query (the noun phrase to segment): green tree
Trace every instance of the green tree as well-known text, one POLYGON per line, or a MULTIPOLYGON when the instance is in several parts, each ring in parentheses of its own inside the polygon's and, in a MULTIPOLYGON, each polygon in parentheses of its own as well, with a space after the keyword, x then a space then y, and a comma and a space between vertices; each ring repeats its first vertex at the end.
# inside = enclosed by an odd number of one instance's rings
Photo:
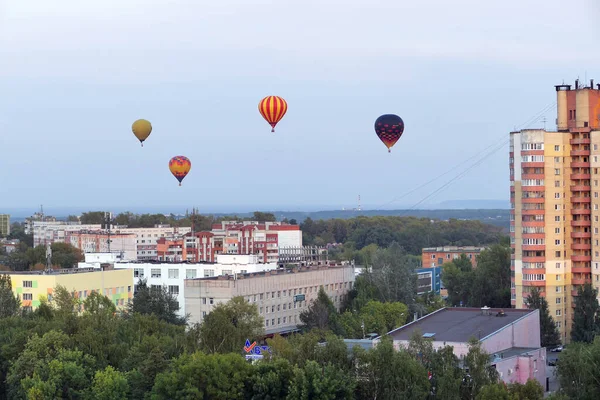
POLYGON ((252 220, 260 222, 275 222, 276 218, 274 214, 272 213, 263 212, 255 211, 252 216, 252 220))
POLYGON ((301 328, 304 330, 310 330, 315 328, 323 330, 327 329, 338 330, 337 323, 337 312, 333 303, 326 293, 323 287, 321 286, 318 292, 317 299, 311 302, 307 310, 302 311, 300 314, 300 320, 302 323, 301 328))
POLYGON ((495 383, 493 384, 489 384, 482 387, 479 393, 476 397, 476 400, 512 400, 513 398, 509 392, 506 386, 502 383, 495 383))
POLYGON ((534 288, 529 294, 525 301, 526 304, 529 309, 535 309, 539 310, 540 316, 540 322, 541 344, 542 347, 553 347, 558 345, 561 343, 560 334, 552 317, 549 312, 547 300, 541 296, 539 288, 534 288))
POLYGON ((12 283, 10 275, 0 274, 0 319, 18 315, 20 311, 21 303, 19 297, 13 293, 12 288, 12 283))
POLYGON ((561 354, 558 362, 556 371, 562 393, 569 399, 596 399, 600 398, 600 385, 598 385, 598 373, 597 366, 600 365, 600 337, 596 337, 591 344, 583 342, 572 342, 561 354))
POLYGON ((544 396, 544 389, 538 381, 534 379, 528 379, 525 384, 521 384, 516 382, 509 384, 508 389, 511 395, 512 399, 521 400, 543 400, 544 396))
POLYGON ((202 350, 208 353, 241 353, 246 340, 257 340, 264 332, 264 321, 258 312, 256 304, 247 303, 242 296, 238 296, 225 303, 218 304, 214 308, 204 319, 200 327, 200 346, 202 350))
POLYGON ((79 311, 80 303, 79 299, 76 297, 75 292, 69 292, 65 287, 61 285, 57 285, 53 291, 53 295, 51 303, 53 306, 57 314, 63 316, 74 314, 79 311))
POLYGON ((478 307, 487 306, 494 308, 508 308, 511 306, 510 291, 511 278, 510 265, 510 255, 511 251, 510 247, 499 245, 494 245, 487 249, 481 252, 477 259, 477 267, 474 271, 475 275, 473 290, 473 297, 470 302, 474 306, 478 307))
POLYGON ((377 287, 382 301, 386 302, 397 301, 410 306, 414 303, 416 297, 417 279, 416 275, 414 271, 417 265, 414 261, 410 261, 405 251, 395 241, 385 250, 381 249, 373 256, 372 277, 373 282, 377 287))
POLYGON ((404 304, 397 302, 383 303, 376 301, 370 301, 357 313, 346 312, 340 316, 339 321, 340 327, 344 332, 346 337, 361 338, 370 333, 375 333, 382 335, 392 330, 405 324, 408 314, 408 307, 404 304))
POLYGON ((254 377, 251 381, 251 400, 284 400, 288 397, 290 383, 294 376, 294 368, 287 359, 278 358, 271 361, 262 361, 258 362, 255 368, 254 377))
POLYGON ((356 384, 353 378, 347 373, 333 365, 329 364, 321 366, 315 361, 308 361, 304 367, 295 369, 294 376, 291 382, 290 381, 288 400, 306 400, 304 399, 319 400, 346 399, 350 400, 354 398, 353 393, 356 384))
POLYGON ((97 292, 91 292, 83 302, 83 308, 85 313, 94 314, 104 314, 109 316, 116 313, 116 307, 114 303, 107 297, 97 292))
POLYGON ((133 300, 128 306, 128 313, 133 314, 137 313, 145 315, 155 315, 160 319, 169 323, 180 325, 184 325, 187 319, 178 315, 180 307, 175 296, 168 292, 166 286, 158 287, 148 287, 146 279, 141 279, 137 285, 137 289, 134 295, 133 300))
POLYGON ((493 384, 498 382, 499 377, 496 369, 489 364, 490 355, 481 347, 481 342, 474 338, 471 338, 468 343, 470 348, 464 359, 464 365, 467 371, 468 371, 462 388, 464 398, 475 399, 484 386, 493 384))
POLYGON ((214 354, 208 355, 201 353, 196 353, 189 355, 185 354, 176 359, 167 372, 159 374, 156 378, 151 397, 153 400, 190 399, 203 399, 228 400, 245 399, 247 391, 246 387, 253 376, 252 366, 246 362, 242 356, 237 354, 214 354))
POLYGON ((571 332, 571 338, 573 342, 580 342, 591 343, 598 332, 600 327, 599 318, 599 312, 600 306, 597 299, 598 290, 593 288, 591 284, 588 283, 578 287, 578 293, 574 301, 575 305, 573 317, 573 326, 571 332))
MULTIPOLYGON (((77 267, 77 263, 83 261, 84 257, 83 252, 79 249, 67 243, 54 243, 51 245, 52 253, 52 265, 60 266, 62 268, 73 268, 77 267)), ((44 263, 45 259, 45 252, 44 257, 40 262, 44 263)))
POLYGON ((460 400, 460 388, 463 375, 463 371, 460 367, 460 362, 454 353, 452 346, 446 346, 437 350, 432 354, 431 361, 431 370, 432 376, 431 381, 432 387, 432 391, 438 398, 448 400, 460 400))
POLYGON ((95 400, 128 400, 128 384, 127 377, 121 372, 116 370, 112 367, 108 365, 104 370, 100 370, 95 373, 91 390, 91 397, 95 400))
POLYGON ((80 220, 82 224, 105 224, 106 219, 105 215, 106 211, 91 211, 89 212, 85 212, 80 216, 80 220))
POLYGON ((356 399, 393 399, 420 400, 426 398, 430 390, 426 369, 407 352, 394 350, 391 339, 386 337, 373 349, 366 351, 356 346, 354 352, 358 385, 356 393, 356 399))

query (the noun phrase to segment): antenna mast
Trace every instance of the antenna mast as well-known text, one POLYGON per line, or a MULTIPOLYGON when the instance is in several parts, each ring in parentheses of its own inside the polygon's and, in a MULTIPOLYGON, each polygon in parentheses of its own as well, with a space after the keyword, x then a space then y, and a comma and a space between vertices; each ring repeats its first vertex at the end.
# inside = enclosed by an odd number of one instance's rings
POLYGON ((108 232, 108 237, 107 241, 108 249, 108 253, 112 252, 111 251, 111 223, 110 212, 105 212, 105 221, 108 232))

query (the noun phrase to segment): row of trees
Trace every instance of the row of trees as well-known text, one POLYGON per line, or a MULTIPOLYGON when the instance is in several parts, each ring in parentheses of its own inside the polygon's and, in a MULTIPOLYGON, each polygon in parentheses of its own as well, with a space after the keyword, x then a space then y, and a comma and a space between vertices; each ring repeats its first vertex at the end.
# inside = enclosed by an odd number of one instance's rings
MULTIPOLYGON (((440 398, 453 400, 505 398, 491 395, 525 399, 542 399, 543 390, 533 380, 526 385, 499 386, 495 369, 487 367, 489 357, 474 339, 462 365, 449 346, 436 350, 417 333, 406 350, 395 351, 389 339, 382 340, 374 349, 348 348, 340 338, 327 330, 314 329, 288 338, 277 336, 267 341, 271 354, 254 365, 244 360, 242 347, 246 339, 254 340, 263 336, 263 322, 255 304, 248 303, 241 297, 216 306, 203 323, 186 330, 179 320, 168 322, 176 308, 165 289, 149 289, 144 284, 125 313, 117 313, 114 304, 104 296, 94 293, 82 302, 63 288, 57 287, 52 303, 44 302, 32 313, 20 315, 18 309, 3 303, 1 309, 12 308, 12 315, 1 315, 0 323, 0 398, 17 399, 174 399, 200 398, 221 399, 411 399, 440 398)), ((0 300, 13 294, 0 283, 0 300)), ((375 312, 378 306, 370 302, 364 307, 375 312)))
POLYGON ((372 244, 385 249, 393 242, 401 243, 405 250, 411 255, 421 255, 422 248, 449 245, 464 246, 493 244, 501 242, 505 237, 502 232, 502 228, 485 224, 479 221, 471 220, 457 220, 451 219, 447 221, 433 220, 426 218, 404 217, 358 217, 350 219, 335 219, 314 221, 308 217, 301 225, 304 244, 323 246, 330 243, 339 243, 344 244, 344 251, 356 251, 372 244))
MULTIPOLYGON (((142 227, 146 228, 161 224, 166 224, 179 227, 189 227, 194 223, 195 230, 211 230, 212 224, 230 220, 238 220, 242 221, 246 220, 265 221, 269 222, 277 220, 273 213, 269 213, 256 211, 249 217, 227 216, 199 215, 199 214, 186 212, 185 216, 181 217, 172 214, 168 215, 162 214, 136 214, 129 212, 118 213, 112 220, 112 223, 118 225, 125 225, 131 228, 137 228, 142 227)), ((104 211, 92 211, 83 213, 79 217, 72 215, 68 217, 68 221, 79 221, 83 224, 106 224, 106 217, 104 211)))
MULTIPOLYGON (((36 270, 41 270, 45 268, 46 264, 46 249, 42 244, 34 248, 30 247, 21 247, 17 250, 8 254, 0 255, 0 269, 15 271, 36 270)), ((78 262, 83 261, 84 257, 83 252, 77 248, 67 243, 54 243, 51 245, 52 255, 51 262, 54 267, 59 268, 72 268, 76 266, 78 262)))

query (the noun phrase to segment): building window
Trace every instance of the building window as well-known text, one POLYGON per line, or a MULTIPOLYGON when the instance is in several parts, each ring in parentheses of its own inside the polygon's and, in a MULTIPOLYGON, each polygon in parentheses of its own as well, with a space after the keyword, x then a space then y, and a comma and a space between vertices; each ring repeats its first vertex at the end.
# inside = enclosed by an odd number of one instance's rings
POLYGON ((561 275, 558 275, 557 273, 556 277, 556 281, 561 281, 561 275))
POLYGON ((179 286, 177 285, 169 285, 168 288, 169 293, 173 295, 179 295, 179 286))
POLYGON ((31 288, 33 287, 32 285, 32 281, 23 281, 23 287, 31 288))
POLYGON ((214 304, 214 298, 209 298, 209 304, 212 304, 210 305, 214 304))
POLYGON ((193 269, 186 269, 186 279, 193 279, 197 278, 197 270, 193 269))
POLYGON ((554 157, 554 159, 555 163, 559 163, 560 161, 560 157, 554 157))
POLYGON ((277 322, 278 325, 281 324, 281 318, 279 318, 278 317, 277 322))
POLYGON ((161 278, 161 270, 159 269, 151 269, 151 277, 154 278, 161 278))
POLYGON ((202 304, 206 305, 207 303, 206 298, 204 297, 202 297, 202 304))
POLYGON ((142 268, 134 268, 134 277, 137 278, 143 278, 144 276, 144 269, 142 268))
POLYGON ((560 181, 555 181, 555 187, 560 187, 560 181))
POLYGON ((284 315, 283 320, 284 325, 286 323, 286 319, 287 319, 284 315))
POLYGON ((555 151, 560 151, 560 146, 559 145, 555 145, 554 147, 555 151))
POLYGON ((33 294, 31 293, 24 293, 23 296, 23 300, 32 300, 33 298, 33 294))
POLYGON ((561 263, 556 263, 556 268, 560 268, 561 267, 561 263))
POLYGON ((555 169, 555 175, 560 175, 560 169, 555 169))
POLYGON ((560 232, 560 228, 555 228, 555 233, 559 234, 560 232))
POLYGON ((561 321, 557 321, 556 323, 556 327, 560 329, 561 327, 561 321))
POLYGON ((433 253, 431 256, 431 259, 435 259, 436 257, 435 253, 434 255, 433 253))
POLYGON ((560 199, 560 193, 555 193, 555 197, 556 199, 560 199))
POLYGON ((555 290, 557 294, 558 293, 561 293, 562 291, 562 287, 560 286, 556 286, 555 290))
POLYGON ((214 277, 214 269, 205 269, 204 272, 204 277, 214 277))
POLYGON ((557 298, 556 299, 556 304, 561 304, 561 298, 559 297, 557 298))
POLYGON ((560 240, 555 240, 555 245, 560 245, 560 240))
POLYGON ((179 270, 177 269, 169 269, 168 274, 169 279, 178 279, 179 277, 179 270))
POLYGON ((268 326, 269 326, 269 320, 265 320, 265 325, 268 326))
POLYGON ((561 316, 561 310, 559 309, 557 310, 556 311, 556 316, 561 316))

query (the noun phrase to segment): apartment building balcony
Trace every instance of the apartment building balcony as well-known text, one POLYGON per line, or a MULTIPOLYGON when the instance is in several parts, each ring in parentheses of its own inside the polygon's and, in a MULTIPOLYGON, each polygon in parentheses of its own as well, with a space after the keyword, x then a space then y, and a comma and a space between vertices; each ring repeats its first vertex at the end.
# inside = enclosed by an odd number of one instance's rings
POLYGON ((572 255, 571 257, 571 261, 574 262, 591 262, 592 257, 590 256, 592 255, 572 255))
POLYGON ((531 281, 523 280, 523 286, 530 287, 544 287, 546 286, 546 282, 545 280, 541 281, 531 281))
POLYGON ((577 274, 590 274, 591 272, 591 266, 583 267, 585 266, 574 266, 571 268, 571 272, 577 274))
POLYGON ((585 161, 573 161, 570 163, 570 167, 573 168, 588 168, 590 167, 590 163, 589 161, 583 162, 585 161))
POLYGON ((527 251, 544 251, 546 246, 544 245, 537 245, 523 244, 522 246, 522 250, 527 251))
POLYGON ((571 150, 570 154, 572 157, 575 156, 589 156, 590 154, 590 150, 588 149, 580 149, 578 150, 571 150))
POLYGON ((572 192, 588 192, 591 190, 591 186, 587 185, 573 185, 569 187, 572 192))
POLYGON ((571 214, 574 215, 591 215, 591 209, 589 208, 572 208, 571 210, 571 214))
POLYGON ((543 215, 545 214, 545 210, 543 209, 535 209, 533 210, 522 210, 522 215, 543 215))
POLYGON ((521 162, 521 166, 523 167, 534 168, 544 168, 545 164, 544 162, 521 162))
MULTIPOLYGON (((537 221, 522 221, 521 226, 524 227, 544 227, 545 225, 545 221, 539 221, 535 220, 537 221)), ((514 226, 514 221, 511 221, 511 225, 514 226)))
POLYGON ((546 261, 546 257, 544 256, 523 256, 522 258, 522 262, 529 262, 531 263, 542 262, 542 263, 546 261))
POLYGON ((521 176, 521 180, 544 180, 545 178, 545 174, 543 173, 523 173, 521 176))
POLYGON ((591 179, 591 174, 587 173, 574 173, 570 175, 570 179, 573 180, 587 180, 591 179))
POLYGON ((571 145, 582 144, 591 144, 591 139, 589 138, 572 138, 574 139, 570 139, 569 141, 571 145))
MULTIPOLYGON (((572 221, 571 222, 571 226, 574 227, 590 227, 591 225, 591 220, 574 220, 572 221)), ((523 226, 525 226, 524 224, 523 226)))
POLYGON ((545 198, 522 198, 521 201, 524 204, 528 204, 543 203, 545 202, 545 198))
POLYGON ((591 243, 574 243, 571 245, 571 249, 574 250, 591 250, 591 243))
POLYGON ((591 232, 572 232, 571 234, 571 238, 591 238, 591 232))
MULTIPOLYGON (((592 283, 591 279, 581 278, 572 278, 571 280, 571 284, 574 285, 583 285, 587 283, 592 283)), ((577 293, 577 290, 574 290, 575 293, 577 293)))
POLYGON ((570 199, 572 203, 591 203, 591 197, 578 196, 574 196, 570 198, 570 199))

